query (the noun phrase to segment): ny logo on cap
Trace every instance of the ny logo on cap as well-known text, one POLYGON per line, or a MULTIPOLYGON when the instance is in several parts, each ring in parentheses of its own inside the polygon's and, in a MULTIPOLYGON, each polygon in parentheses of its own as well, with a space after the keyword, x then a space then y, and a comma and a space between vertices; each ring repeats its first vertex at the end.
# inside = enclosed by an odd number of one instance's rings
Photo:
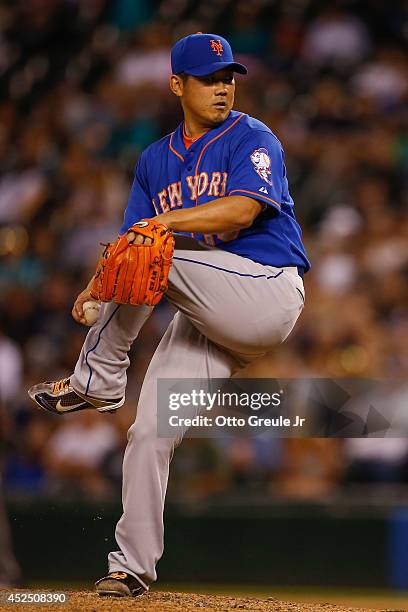
POLYGON ((221 56, 223 52, 224 51, 223 46, 220 40, 213 40, 212 38, 211 43, 211 48, 214 53, 216 53, 216 55, 221 56))

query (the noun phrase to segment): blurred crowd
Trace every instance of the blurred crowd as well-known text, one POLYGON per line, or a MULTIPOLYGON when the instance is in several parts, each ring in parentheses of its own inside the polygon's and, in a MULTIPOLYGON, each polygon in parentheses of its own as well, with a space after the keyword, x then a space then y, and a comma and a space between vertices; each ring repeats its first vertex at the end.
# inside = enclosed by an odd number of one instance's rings
MULTIPOLYGON (((153 351, 173 314, 165 300, 159 305, 132 349, 127 405, 114 416, 88 412, 59 418, 40 413, 28 400, 25 389, 38 381, 59 379, 71 372, 87 331, 69 316, 73 300, 90 278, 102 243, 115 237, 120 226, 135 163, 145 146, 175 128, 181 117, 176 99, 168 92, 169 48, 179 37, 198 31, 218 32, 230 40, 236 54, 249 68, 249 76, 237 78, 236 108, 263 120, 283 142, 291 191, 313 268, 306 278, 306 307, 289 341, 252 366, 247 375, 263 377, 326 377, 407 378, 408 370, 408 3, 402 0, 343 1, 291 0, 155 0, 2 0, 0 4, 0 432, 4 489, 11 495, 118 496, 126 431, 133 419, 140 384, 153 351)), ((372 440, 186 440, 175 455, 169 496, 181 498, 250 490, 292 498, 324 499, 346 483, 408 483, 408 439, 391 438, 372 440)))

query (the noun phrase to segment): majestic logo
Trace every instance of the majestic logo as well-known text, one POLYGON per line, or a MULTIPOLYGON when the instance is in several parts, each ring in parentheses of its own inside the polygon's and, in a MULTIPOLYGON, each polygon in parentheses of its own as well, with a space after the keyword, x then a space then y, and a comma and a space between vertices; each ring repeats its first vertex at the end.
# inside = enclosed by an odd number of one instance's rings
POLYGON ((222 56, 223 50, 224 52, 223 46, 220 40, 215 40, 211 39, 211 48, 214 53, 218 56, 222 56))
POLYGON ((263 148, 258 149, 254 150, 250 157, 252 163, 254 167, 254 169, 261 178, 270 185, 273 185, 269 178, 271 174, 270 168, 271 166, 271 160, 268 154, 267 149, 263 148))

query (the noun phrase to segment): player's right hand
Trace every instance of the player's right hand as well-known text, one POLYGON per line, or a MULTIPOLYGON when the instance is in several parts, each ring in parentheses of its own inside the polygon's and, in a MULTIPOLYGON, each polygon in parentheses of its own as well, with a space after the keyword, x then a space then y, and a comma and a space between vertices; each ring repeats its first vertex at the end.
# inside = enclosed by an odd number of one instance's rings
POLYGON ((79 323, 86 325, 86 322, 83 309, 83 304, 87 301, 95 301, 91 294, 90 289, 90 283, 78 296, 75 301, 72 310, 72 315, 75 320, 79 323))
MULTIPOLYGON (((75 320, 83 325, 87 325, 84 314, 83 308, 83 304, 88 301, 94 301, 95 299, 91 294, 91 286, 93 281, 93 277, 89 283, 87 287, 79 294, 74 303, 72 310, 72 315, 75 320)), ((141 235, 137 235, 133 232, 129 232, 127 236, 128 243, 141 244, 152 244, 153 240, 148 237, 145 237, 141 235)))

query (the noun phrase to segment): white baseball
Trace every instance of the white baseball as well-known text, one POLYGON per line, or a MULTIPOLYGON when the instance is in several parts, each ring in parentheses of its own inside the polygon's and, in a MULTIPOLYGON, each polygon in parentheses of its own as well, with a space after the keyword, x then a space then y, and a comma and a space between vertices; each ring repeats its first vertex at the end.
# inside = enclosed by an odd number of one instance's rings
POLYGON ((86 301, 83 305, 83 309, 85 321, 87 326, 92 326, 97 320, 99 316, 101 306, 100 302, 94 301, 86 301))

